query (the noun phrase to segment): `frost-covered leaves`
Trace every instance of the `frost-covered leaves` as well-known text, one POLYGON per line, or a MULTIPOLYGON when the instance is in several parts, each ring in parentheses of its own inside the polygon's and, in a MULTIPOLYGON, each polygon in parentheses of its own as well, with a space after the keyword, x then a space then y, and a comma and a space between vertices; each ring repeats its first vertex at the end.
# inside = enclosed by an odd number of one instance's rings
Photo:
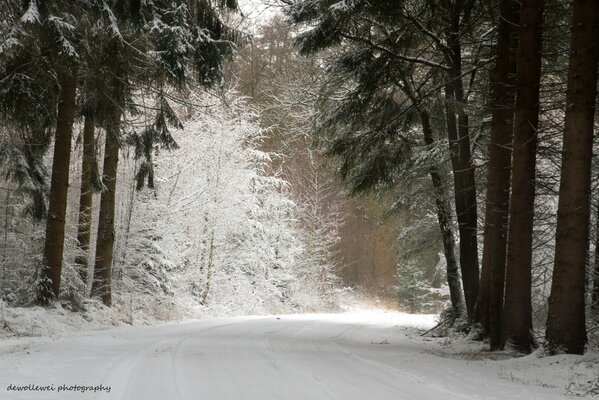
POLYGON ((307 274, 313 263, 308 257, 306 233, 300 228, 297 220, 299 209, 288 197, 288 183, 276 176, 269 176, 264 172, 270 169, 271 155, 258 149, 261 131, 256 122, 256 117, 234 94, 230 94, 224 103, 207 96, 191 96, 190 101, 206 104, 206 108, 189 116, 184 125, 186 129, 173 131, 172 136, 182 148, 174 152, 160 152, 153 155, 156 186, 154 190, 137 191, 124 269, 126 290, 142 291, 153 299, 162 298, 174 303, 191 302, 197 306, 220 312, 248 313, 282 311, 290 311, 311 301, 316 302, 311 284, 319 273, 307 274), (135 285, 144 282, 139 289, 135 285))

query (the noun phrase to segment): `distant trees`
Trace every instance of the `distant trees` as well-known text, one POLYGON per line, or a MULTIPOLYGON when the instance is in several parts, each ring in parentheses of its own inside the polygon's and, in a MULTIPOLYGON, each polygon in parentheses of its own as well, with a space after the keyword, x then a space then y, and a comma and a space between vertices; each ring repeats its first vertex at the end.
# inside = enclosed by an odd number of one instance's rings
MULTIPOLYGON (((303 58, 296 54, 293 48, 293 30, 280 15, 276 15, 257 30, 250 43, 240 49, 237 60, 231 67, 237 70, 237 87, 259 109, 259 122, 265 133, 265 137, 261 144, 262 149, 272 153, 271 173, 286 180, 289 185, 289 196, 296 203, 298 210, 298 222, 306 236, 304 259, 306 266, 304 273, 307 281, 319 282, 317 287, 312 287, 314 297, 321 299, 323 303, 334 305, 335 301, 330 292, 338 286, 340 273, 347 259, 361 267, 361 262, 343 254, 340 230, 343 224, 345 208, 351 206, 340 192, 344 189, 334 180, 334 173, 326 167, 322 149, 309 134, 315 111, 312 103, 317 97, 316 89, 323 70, 316 58, 303 58)), ((361 254, 367 243, 359 243, 355 250, 361 254)), ((348 281, 344 284, 360 286, 361 281, 348 281)), ((382 285, 392 286, 396 282, 387 280, 382 285)), ((386 254, 392 254, 391 249, 386 249, 386 254)))
MULTIPOLYGON (((184 130, 172 131, 173 138, 182 146, 178 152, 154 151, 156 187, 136 191, 130 238, 122 272, 124 292, 132 292, 138 307, 150 307, 150 299, 165 306, 172 303, 176 309, 188 301, 203 309, 227 312, 259 313, 308 309, 330 304, 321 291, 321 267, 326 265, 314 255, 314 242, 318 239, 300 223, 304 210, 290 199, 290 185, 280 177, 269 175, 273 155, 259 149, 263 132, 257 123, 257 117, 236 93, 226 90, 222 101, 206 95, 192 94, 187 100, 205 107, 183 117, 184 130)), ((334 293, 334 288, 328 288, 327 295, 334 293)))

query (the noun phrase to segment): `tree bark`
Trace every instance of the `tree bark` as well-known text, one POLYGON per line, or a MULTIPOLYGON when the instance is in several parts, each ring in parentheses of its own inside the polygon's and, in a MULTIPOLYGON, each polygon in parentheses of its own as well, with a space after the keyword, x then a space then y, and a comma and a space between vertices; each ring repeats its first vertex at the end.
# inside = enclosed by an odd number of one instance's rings
POLYGON ((518 62, 517 67, 517 87, 513 145, 512 189, 509 218, 505 295, 502 319, 502 331, 501 346, 508 344, 523 352, 530 352, 533 344, 531 333, 532 327, 531 282, 532 242, 535 193, 535 176, 538 120, 539 116, 539 91, 541 67, 542 34, 544 0, 530 0, 521 3, 518 62))
POLYGON ((583 354, 586 342, 585 299, 585 272, 588 253, 591 181, 591 169, 595 107, 597 91, 597 71, 599 59, 599 3, 595 0, 574 0, 573 5, 568 82, 566 101, 565 125, 558 210, 557 215, 556 249, 546 333, 547 348, 551 353, 561 352, 583 354))
POLYGON ((599 203, 598 201, 596 212, 596 217, 595 248, 594 257, 593 276, 592 280, 593 284, 592 289, 591 304, 591 308, 592 314, 595 319, 599 321, 599 203))
POLYGON ((105 152, 103 166, 103 181, 104 190, 101 195, 95 261, 93 280, 91 292, 93 296, 99 296, 105 305, 110 306, 112 302, 111 290, 112 272, 112 267, 115 235, 114 231, 116 188, 119 151, 120 123, 120 115, 106 127, 106 135, 105 152))
POLYGON ((473 320, 474 308, 478 296, 479 278, 478 252, 477 241, 477 209, 475 180, 470 147, 469 124, 468 115, 464 109, 466 102, 463 85, 462 72, 462 59, 460 25, 460 19, 464 7, 461 1, 458 1, 450 7, 451 20, 448 35, 448 46, 451 51, 450 61, 451 65, 448 82, 445 87, 448 134, 455 186, 455 199, 460 241, 460 265, 467 313, 469 322, 473 320))
POLYGON ((519 3, 515 0, 501 0, 496 51, 497 60, 491 77, 492 83, 492 102, 490 106, 492 114, 491 135, 489 146, 489 157, 482 268, 479 290, 479 295, 475 312, 475 321, 481 325, 484 336, 489 336, 491 350, 496 350, 500 347, 501 327, 501 314, 503 303, 507 241, 507 233, 511 179, 511 165, 515 87, 517 40, 517 33, 519 18, 519 3))
MULTIPOLYGON (((455 249, 455 240, 452 228, 452 212, 448 194, 445 188, 445 178, 442 173, 436 166, 430 168, 430 175, 434 190, 438 221, 441 233, 446 263, 446 273, 452 307, 456 316, 462 315, 464 308, 464 303, 461 290, 460 280, 455 249)), ((421 110, 420 115, 423 131, 424 141, 427 146, 434 144, 434 138, 430 122, 429 114, 421 110)))
POLYGON ((75 73, 61 77, 60 84, 60 100, 57 110, 57 117, 49 203, 43 258, 42 275, 43 279, 40 285, 39 300, 41 304, 48 304, 52 298, 58 297, 60 289, 65 230, 65 219, 68 190, 72 133, 76 104, 76 78, 75 73))
POLYGON ((89 262, 90 235, 91 231, 93 193, 92 188, 92 170, 95 159, 94 143, 95 121, 95 116, 90 112, 85 118, 83 133, 83 144, 82 167, 80 196, 79 211, 78 232, 77 236, 79 249, 81 254, 76 257, 75 262, 79 267, 80 278, 87 287, 87 282, 89 262))

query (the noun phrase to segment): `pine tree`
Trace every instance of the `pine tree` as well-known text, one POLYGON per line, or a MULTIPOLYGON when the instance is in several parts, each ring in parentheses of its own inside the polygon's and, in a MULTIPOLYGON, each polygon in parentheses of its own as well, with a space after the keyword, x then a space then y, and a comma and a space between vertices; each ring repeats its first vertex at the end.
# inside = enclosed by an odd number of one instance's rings
POLYGON ((514 126, 512 179, 512 190, 510 204, 504 308, 502 318, 502 345, 508 344, 523 352, 530 352, 533 345, 532 330, 531 282, 533 226, 535 189, 535 177, 538 121, 539 117, 539 92, 541 69, 541 55, 544 0, 532 0, 522 3, 520 13, 520 26, 517 71, 517 84, 514 126))
MULTIPOLYGON (((72 136, 72 127, 76 109, 77 70, 80 63, 77 32, 79 24, 79 17, 83 16, 81 7, 74 7, 69 2, 57 1, 39 3, 35 0, 23 2, 21 18, 13 22, 13 28, 1 51, 5 57, 7 68, 3 70, 14 83, 15 75, 25 73, 25 80, 32 77, 26 74, 33 71, 19 71, 21 61, 25 58, 31 59, 40 56, 57 82, 57 100, 32 106, 48 109, 40 115, 32 118, 40 124, 33 130, 37 130, 55 121, 54 155, 52 168, 43 262, 39 291, 39 302, 46 304, 59 294, 64 242, 65 218, 69 177, 69 166, 72 136), (54 111, 56 105, 55 117, 49 117, 54 111)), ((30 97, 27 91, 35 90, 30 85, 31 81, 20 88, 13 86, 19 92, 7 93, 22 102, 30 97)), ((12 108, 7 110, 15 120, 23 120, 23 111, 12 108)))
POLYGON ((77 238, 80 254, 76 257, 75 262, 79 267, 80 276, 83 283, 87 284, 88 263, 89 255, 91 234, 92 216, 93 188, 93 172, 95 161, 95 119, 93 113, 89 112, 85 117, 83 132, 82 155, 81 182, 79 206, 79 214, 77 238))
POLYGON ((503 303, 509 205, 509 197, 511 182, 511 150, 513 130, 517 41, 517 28, 519 20, 519 4, 513 0, 502 0, 500 6, 496 52, 497 59, 491 80, 492 84, 492 98, 490 106, 492 115, 488 168, 487 191, 482 268, 475 320, 482 325, 483 334, 489 336, 491 348, 496 349, 500 346, 501 326, 501 315, 503 303))
POLYGON ((555 258, 546 333, 547 348, 551 353, 562 352, 583 354, 586 342, 585 303, 585 274, 588 254, 590 209, 591 171, 595 109, 597 90, 597 72, 599 61, 599 3, 591 0, 575 0, 573 4, 573 14, 571 24, 571 37, 563 150, 559 197, 555 258))
POLYGON ((470 88, 465 88, 463 77, 463 69, 462 38, 464 26, 470 23, 471 10, 474 5, 473 1, 456 0, 458 1, 441 1, 439 11, 448 17, 444 25, 444 36, 447 43, 445 51, 449 69, 444 87, 446 103, 446 117, 447 129, 454 180, 454 193, 460 240, 460 263, 468 320, 472 321, 474 314, 474 309, 478 295, 479 272, 477 238, 477 216, 476 185, 471 150, 469 117, 465 109, 468 101, 466 93, 470 88))
POLYGON ((419 312, 425 309, 430 297, 430 285, 425 278, 423 268, 413 261, 399 262, 397 267, 398 281, 398 296, 400 304, 408 308, 410 313, 414 313, 419 312))

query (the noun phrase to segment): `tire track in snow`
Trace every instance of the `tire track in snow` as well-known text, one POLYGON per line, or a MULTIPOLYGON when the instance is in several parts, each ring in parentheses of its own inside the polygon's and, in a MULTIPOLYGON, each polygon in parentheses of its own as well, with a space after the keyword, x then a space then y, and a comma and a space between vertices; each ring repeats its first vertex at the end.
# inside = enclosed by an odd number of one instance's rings
POLYGON ((191 338, 213 330, 225 328, 239 322, 225 323, 211 327, 198 329, 181 337, 175 335, 164 338, 164 334, 160 334, 160 338, 144 344, 142 348, 127 352, 116 360, 110 367, 102 381, 106 385, 113 387, 110 393, 102 392, 94 399, 99 400, 112 400, 117 399, 122 400, 151 399, 162 391, 167 390, 164 399, 181 400, 185 398, 181 393, 180 384, 177 380, 176 356, 185 341, 191 338), (166 369, 159 367, 154 370, 161 372, 158 380, 148 380, 148 373, 144 369, 152 371, 152 363, 163 357, 170 357, 170 368, 166 369))

